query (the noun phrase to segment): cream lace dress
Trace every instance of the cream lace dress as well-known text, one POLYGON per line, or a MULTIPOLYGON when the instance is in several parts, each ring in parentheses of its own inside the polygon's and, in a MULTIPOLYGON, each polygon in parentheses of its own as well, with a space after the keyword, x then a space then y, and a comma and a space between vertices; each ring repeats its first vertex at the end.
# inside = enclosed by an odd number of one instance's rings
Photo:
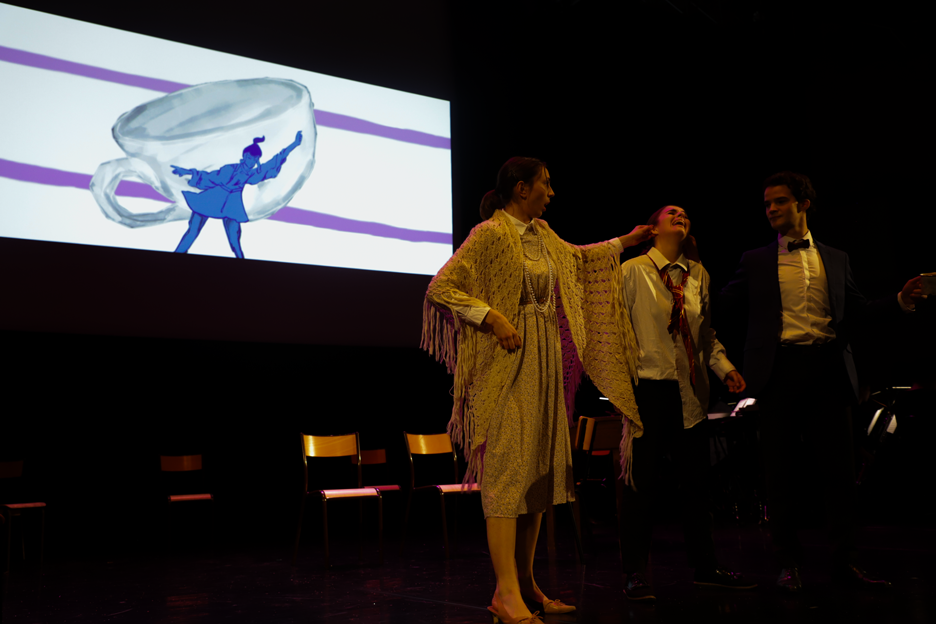
MULTIPOLYGON (((553 305, 543 314, 530 301, 528 286, 524 283, 516 328, 523 345, 511 354, 512 366, 488 429, 481 483, 482 503, 485 517, 516 517, 522 514, 544 512, 549 504, 560 504, 574 499, 570 444, 563 388, 563 365, 557 317, 553 305)), ((531 224, 521 236, 529 275, 537 302, 545 302, 550 294, 550 270, 546 252, 531 224)), ((553 274, 558 280, 558 271, 552 258, 553 274)))

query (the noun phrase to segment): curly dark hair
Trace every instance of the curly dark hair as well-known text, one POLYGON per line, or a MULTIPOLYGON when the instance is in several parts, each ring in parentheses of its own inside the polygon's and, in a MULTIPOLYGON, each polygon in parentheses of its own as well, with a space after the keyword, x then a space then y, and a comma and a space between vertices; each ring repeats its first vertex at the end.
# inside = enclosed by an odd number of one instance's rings
POLYGON ((784 185, 788 188, 798 203, 802 204, 805 200, 810 200, 809 215, 811 216, 815 215, 815 205, 816 193, 809 178, 805 175, 789 171, 785 171, 769 176, 763 183, 762 190, 766 190, 769 187, 784 185))

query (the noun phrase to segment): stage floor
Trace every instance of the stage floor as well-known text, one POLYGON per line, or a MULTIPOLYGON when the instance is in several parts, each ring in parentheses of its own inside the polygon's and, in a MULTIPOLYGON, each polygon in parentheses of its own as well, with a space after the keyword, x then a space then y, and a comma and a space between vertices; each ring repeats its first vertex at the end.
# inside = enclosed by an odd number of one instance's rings
MULTIPOLYGON (((395 534, 386 541, 386 563, 379 565, 375 538, 365 540, 363 565, 357 561, 357 542, 345 534, 332 542, 333 569, 324 569, 319 535, 312 527, 305 532, 297 568, 290 565, 290 544, 236 547, 227 541, 210 546, 177 544, 152 549, 149 553, 89 561, 47 561, 42 573, 14 558, 13 572, 7 578, 2 621, 8 623, 51 624, 84 622, 171 623, 193 622, 285 624, 289 623, 462 624, 491 622, 487 611, 495 581, 487 555, 482 522, 460 522, 459 547, 448 562, 442 556, 440 530, 421 530, 403 558, 395 534)), ((761 586, 748 592, 695 589, 684 558, 680 526, 670 523, 658 527, 654 535, 652 579, 658 599, 654 606, 628 602, 623 595, 617 542, 610 523, 594 526, 583 566, 576 562, 569 526, 559 523, 556 554, 549 556, 543 530, 536 562, 537 581, 548 594, 578 606, 577 613, 547 617, 546 622, 608 623, 631 622, 759 622, 872 622, 876 624, 936 621, 935 529, 927 527, 887 526, 866 528, 863 534, 861 556, 863 566, 892 580, 893 590, 880 593, 862 593, 832 585, 827 574, 823 533, 813 529, 802 532, 808 555, 803 574, 807 589, 798 599, 778 595, 773 584, 778 571, 772 561, 765 532, 758 526, 717 525, 716 542, 724 564, 753 578, 761 586)))

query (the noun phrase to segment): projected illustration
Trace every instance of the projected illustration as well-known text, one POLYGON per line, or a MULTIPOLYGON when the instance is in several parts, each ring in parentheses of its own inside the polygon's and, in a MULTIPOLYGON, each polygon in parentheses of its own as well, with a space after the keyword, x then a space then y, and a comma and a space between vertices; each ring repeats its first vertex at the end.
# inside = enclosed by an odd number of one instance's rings
POLYGON ((209 218, 219 218, 223 220, 228 240, 236 257, 244 258, 240 242, 241 224, 248 220, 242 197, 243 187, 248 184, 257 184, 277 177, 287 157, 302 141, 302 131, 296 133, 295 141, 262 165, 257 165, 263 153, 259 145, 266 137, 255 138, 252 144, 244 148, 241 161, 233 165, 227 165, 216 171, 206 172, 195 169, 185 169, 172 164, 173 173, 181 177, 190 176, 189 185, 201 189, 201 193, 183 191, 186 202, 192 212, 188 229, 175 250, 178 254, 187 252, 209 218))
POLYGON ((236 257, 243 258, 240 224, 271 216, 286 204, 304 184, 314 167, 315 129, 313 105, 308 89, 294 81, 270 78, 209 83, 187 88, 140 105, 120 116, 111 131, 114 139, 128 157, 102 163, 91 182, 90 189, 106 217, 127 227, 149 226, 186 218, 190 226, 175 249, 187 253, 209 218, 222 219, 227 238, 236 257), (118 184, 123 177, 134 177, 149 183, 159 194, 176 201, 172 205, 150 212, 134 212, 121 205, 114 195, 118 184), (242 150, 242 161, 210 171, 220 162, 230 161, 245 138, 262 132, 278 138, 298 126, 299 130, 292 144, 258 167, 264 135, 242 150), (291 167, 293 174, 278 177, 287 156, 302 143, 303 130, 311 137, 297 157, 302 160, 291 167), (247 211, 241 194, 246 184, 257 185, 279 177, 278 183, 262 185, 247 211), (172 177, 192 176, 187 185, 203 191, 198 193, 183 189, 185 184, 172 177), (170 162, 182 157, 194 168, 184 168, 170 162))
POLYGON ((4 94, 0 124, 0 237, 214 256, 428 275, 434 275, 452 253, 452 211, 450 107, 445 101, 98 26, 0 3, 0 80, 4 94), (263 153, 246 174, 253 156, 243 151, 253 145, 263 153))

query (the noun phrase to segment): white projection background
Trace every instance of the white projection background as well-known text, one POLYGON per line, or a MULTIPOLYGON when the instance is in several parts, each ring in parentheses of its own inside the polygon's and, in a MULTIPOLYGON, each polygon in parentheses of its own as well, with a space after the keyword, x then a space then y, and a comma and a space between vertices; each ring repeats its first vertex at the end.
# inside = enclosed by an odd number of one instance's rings
MULTIPOLYGON (((452 253, 450 102, 226 54, 0 4, 0 233, 1 237, 173 252, 188 228, 189 209, 181 191, 207 192, 189 185, 190 177, 173 176, 171 166, 209 172, 240 163, 242 149, 262 134, 260 166, 288 146, 301 129, 303 141, 289 154, 275 177, 243 186, 242 199, 249 221, 242 223, 241 245, 247 259, 425 275, 433 275, 452 253)), ((233 257, 221 218, 211 218, 192 245, 188 253, 233 257)))

